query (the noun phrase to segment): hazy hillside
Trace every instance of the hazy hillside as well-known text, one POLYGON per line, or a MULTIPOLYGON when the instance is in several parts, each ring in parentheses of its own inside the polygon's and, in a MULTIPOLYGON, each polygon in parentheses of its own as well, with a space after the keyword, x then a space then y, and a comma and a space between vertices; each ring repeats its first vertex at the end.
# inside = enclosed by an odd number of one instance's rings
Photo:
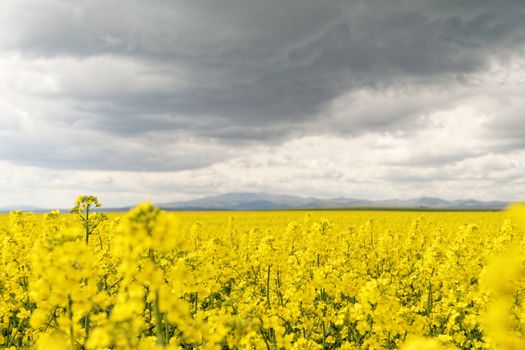
POLYGON ((396 199, 388 200, 376 200, 378 201, 350 198, 345 198, 323 199, 311 197, 301 197, 281 195, 273 195, 265 193, 227 193, 222 195, 206 197, 194 200, 165 203, 160 205, 163 209, 194 210, 253 210, 276 209, 314 209, 371 207, 400 208, 422 208, 445 209, 502 209, 506 207, 507 202, 494 201, 486 202, 475 200, 465 200, 449 201, 438 198, 433 198, 425 197, 413 199, 401 200, 396 199))

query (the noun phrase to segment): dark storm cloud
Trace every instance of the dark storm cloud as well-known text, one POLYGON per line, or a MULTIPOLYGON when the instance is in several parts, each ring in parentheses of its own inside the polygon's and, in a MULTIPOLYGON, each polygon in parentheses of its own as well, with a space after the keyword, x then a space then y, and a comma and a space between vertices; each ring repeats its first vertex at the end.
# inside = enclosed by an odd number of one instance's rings
MULTIPOLYGON (((121 134, 137 134, 154 130, 184 130, 201 135, 245 139, 259 133, 269 140, 281 135, 263 131, 270 126, 286 128, 295 123, 295 130, 314 131, 319 127, 313 120, 332 99, 350 91, 364 89, 379 90, 411 84, 446 87, 459 77, 484 70, 490 60, 508 59, 525 40, 525 27, 522 20, 525 8, 521 1, 454 1, 336 1, 313 1, 297 0, 261 1, 231 0, 218 2, 193 1, 126 1, 106 2, 26 1, 10 5, 4 28, 15 28, 3 34, 4 48, 18 51, 28 56, 45 58, 68 57, 80 61, 99 56, 121 57, 147 67, 149 71, 129 72, 137 75, 134 84, 143 84, 142 77, 151 74, 165 79, 162 91, 157 89, 132 91, 115 87, 98 91, 97 75, 80 79, 93 79, 93 85, 77 87, 83 82, 71 80, 55 96, 69 100, 74 108, 90 115, 90 126, 121 134), (180 82, 174 71, 181 71, 185 79, 180 82), (236 132, 226 132, 234 126, 236 132)), ((364 114, 349 114, 352 131, 373 129, 377 123, 364 114)), ((398 114, 383 109, 381 124, 396 122, 398 114)), ((111 65, 103 72, 111 78, 111 65)))
MULTIPOLYGON (((412 0, 266 0, 224 0, 220 1, 184 0, 125 1, 5 0, 0 3, 0 51, 0 109, 0 138, 0 159, 15 163, 60 169, 86 169, 140 171, 176 171, 199 168, 247 154, 262 145, 271 146, 309 135, 335 136, 349 140, 371 133, 395 135, 399 139, 418 140, 420 131, 434 127, 428 116, 436 111, 451 110, 465 102, 475 105, 484 100, 504 98, 497 81, 482 81, 480 77, 488 75, 494 62, 502 66, 517 59, 524 60, 525 36, 525 6, 522 1, 412 0)), ((523 149, 523 105, 517 105, 504 113, 493 109, 490 114, 499 116, 487 124, 486 142, 472 146, 458 138, 455 147, 447 147, 447 138, 438 139, 431 148, 415 147, 403 157, 377 160, 385 165, 395 164, 409 167, 443 165, 477 157, 488 152, 504 153, 523 149)))

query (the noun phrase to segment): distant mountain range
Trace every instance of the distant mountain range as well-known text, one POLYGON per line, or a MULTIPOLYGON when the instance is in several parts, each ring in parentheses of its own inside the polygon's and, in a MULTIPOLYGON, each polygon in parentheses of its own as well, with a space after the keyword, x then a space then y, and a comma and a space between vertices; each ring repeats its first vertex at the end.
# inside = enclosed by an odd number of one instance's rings
POLYGON ((322 199, 314 197, 302 197, 283 195, 275 195, 264 193, 228 193, 221 195, 208 197, 186 201, 182 201, 160 204, 160 207, 167 210, 265 210, 288 209, 333 209, 356 208, 401 208, 472 210, 479 209, 504 209, 508 203, 500 201, 481 201, 470 199, 449 201, 438 198, 426 197, 402 200, 395 199, 387 200, 371 200, 348 198, 344 198, 322 199))
MULTIPOLYGON (((264 193, 230 193, 214 196, 210 196, 193 200, 172 202, 157 205, 166 210, 196 211, 217 210, 267 210, 290 209, 346 209, 359 208, 422 209, 485 210, 495 210, 504 209, 508 203, 501 201, 480 201, 471 199, 450 201, 438 198, 425 197, 401 200, 397 199, 383 200, 372 200, 349 198, 342 198, 324 199, 313 197, 303 197, 284 195, 275 195, 264 193)), ((37 213, 50 211, 47 209, 25 206, 0 207, 0 212, 8 212, 14 210, 30 211, 37 213)), ((122 207, 120 208, 103 208, 103 211, 127 211, 131 207, 122 207)), ((61 212, 69 212, 64 208, 61 212)))
POLYGON ((45 209, 32 206, 22 205, 14 205, 16 206, 12 206, 0 207, 0 213, 6 213, 12 211, 19 210, 25 212, 31 212, 35 213, 44 212, 50 211, 45 209))

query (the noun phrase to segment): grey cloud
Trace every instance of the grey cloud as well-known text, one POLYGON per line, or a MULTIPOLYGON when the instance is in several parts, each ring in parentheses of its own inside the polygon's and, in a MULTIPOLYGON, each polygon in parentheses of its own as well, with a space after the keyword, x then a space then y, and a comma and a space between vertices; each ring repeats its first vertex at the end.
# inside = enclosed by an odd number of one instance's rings
MULTIPOLYGON (((523 44, 525 29, 521 21, 525 8, 517 1, 506 1, 498 7, 487 1, 476 3, 475 9, 468 1, 315 1, 293 0, 263 2, 230 0, 218 3, 197 1, 113 2, 37 2, 27 1, 6 14, 15 28, 7 46, 26 55, 50 58, 68 56, 78 59, 103 55, 126 57, 149 67, 154 76, 167 76, 165 90, 136 91, 118 87, 97 91, 98 84, 80 88, 70 84, 58 96, 70 100, 73 106, 91 115, 93 126, 117 133, 142 133, 144 125, 151 125, 150 129, 180 128, 199 133, 192 121, 183 126, 180 122, 159 123, 150 115, 190 115, 196 120, 210 122, 210 128, 197 128, 205 134, 227 135, 223 132, 211 132, 215 118, 238 127, 239 139, 247 139, 255 127, 261 130, 268 126, 312 123, 314 132, 318 126, 311 122, 333 98, 349 91, 365 88, 378 90, 412 84, 448 87, 447 79, 483 70, 491 59, 506 58, 515 47, 523 44), (175 77, 170 84, 170 67, 182 71, 190 79, 176 88, 175 77)), ((363 121, 362 130, 377 128, 373 123, 367 124, 367 115, 353 115, 363 121)), ((138 71, 135 84, 145 84, 138 71)), ((101 73, 111 75, 110 68, 101 73)), ((94 80, 106 78, 93 75, 94 80)))
POLYGON ((502 105, 506 104, 510 105, 497 116, 490 124, 490 132, 492 132, 492 136, 497 135, 507 138, 507 137, 514 138, 523 137, 525 134, 525 120, 524 116, 525 108, 525 103, 517 96, 509 97, 509 99, 500 100, 499 107, 505 107, 502 105))
POLYGON ((7 132, 1 134, 2 140, 0 147, 0 158, 18 164, 61 169, 72 169, 87 170, 91 169, 106 170, 141 171, 173 171, 200 168, 225 159, 231 154, 225 147, 201 140, 190 140, 170 135, 145 135, 140 138, 133 138, 115 139, 96 132, 80 129, 74 130, 41 129, 30 132, 7 132))
MULTIPOLYGON (((228 158, 250 143, 279 142, 296 136, 321 133, 352 137, 369 132, 397 132, 407 136, 426 126, 424 116, 444 106, 451 106, 471 94, 473 76, 486 72, 492 62, 504 62, 516 56, 523 58, 525 27, 522 20, 525 10, 521 0, 480 1, 424 0, 325 0, 276 0, 262 1, 228 0, 216 2, 194 0, 166 1, 58 1, 5 0, 0 11, 0 48, 7 52, 14 52, 52 78, 54 89, 19 92, 39 100, 44 99, 65 106, 58 111, 41 111, 31 118, 52 121, 62 130, 40 138, 30 133, 4 132, 0 155, 2 159, 48 167, 67 168, 138 170, 176 170, 202 167, 228 158), (386 97, 391 91, 407 91, 405 95, 386 97), (333 111, 338 102, 341 112, 333 111)), ((523 122, 511 116, 503 116, 490 135, 501 140, 500 147, 522 148, 523 122)), ((427 163, 445 163, 479 154, 479 149, 458 154, 446 153, 428 157, 427 163)), ((425 156, 413 157, 412 162, 423 162, 425 156)))

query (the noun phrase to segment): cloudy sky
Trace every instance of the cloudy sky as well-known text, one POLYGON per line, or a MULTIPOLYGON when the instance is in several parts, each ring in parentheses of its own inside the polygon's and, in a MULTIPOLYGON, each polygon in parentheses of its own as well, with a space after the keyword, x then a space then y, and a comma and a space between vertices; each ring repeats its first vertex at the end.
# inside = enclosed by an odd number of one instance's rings
POLYGON ((1 0, 0 5, 0 206, 27 204, 46 207, 69 207, 78 193, 97 193, 106 206, 120 206, 146 200, 166 202, 234 191, 253 191, 323 197, 396 198, 436 196, 448 199, 525 199, 525 5, 522 0, 166 0, 141 1, 137 0, 1 0))

